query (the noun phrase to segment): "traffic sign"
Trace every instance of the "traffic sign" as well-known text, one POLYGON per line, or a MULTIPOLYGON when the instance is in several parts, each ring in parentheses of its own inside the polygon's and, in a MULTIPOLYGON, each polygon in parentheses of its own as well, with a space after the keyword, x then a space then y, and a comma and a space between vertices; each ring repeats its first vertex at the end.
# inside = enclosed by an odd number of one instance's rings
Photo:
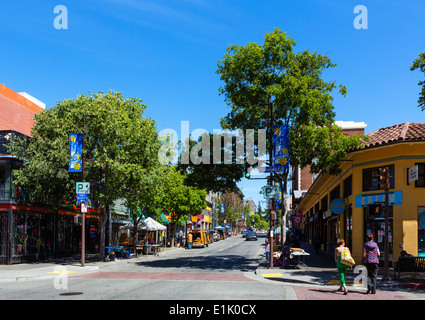
POLYGON ((277 186, 267 186, 269 185, 262 187, 262 192, 265 199, 270 199, 279 197, 279 187, 277 186))
POLYGON ((77 182, 76 185, 76 193, 79 194, 90 194, 90 183, 88 182, 77 182))
POLYGON ((79 193, 78 195, 77 193, 77 202, 82 203, 87 203, 88 201, 88 194, 83 193, 79 193))

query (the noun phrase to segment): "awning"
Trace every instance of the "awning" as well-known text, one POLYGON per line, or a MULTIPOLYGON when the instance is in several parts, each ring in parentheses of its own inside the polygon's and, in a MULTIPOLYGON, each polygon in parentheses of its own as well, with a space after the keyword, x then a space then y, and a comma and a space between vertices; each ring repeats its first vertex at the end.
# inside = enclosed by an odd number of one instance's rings
POLYGON ((166 230, 166 227, 163 225, 159 223, 150 217, 149 217, 144 220, 141 221, 144 226, 145 226, 148 231, 155 231, 162 230, 166 230))

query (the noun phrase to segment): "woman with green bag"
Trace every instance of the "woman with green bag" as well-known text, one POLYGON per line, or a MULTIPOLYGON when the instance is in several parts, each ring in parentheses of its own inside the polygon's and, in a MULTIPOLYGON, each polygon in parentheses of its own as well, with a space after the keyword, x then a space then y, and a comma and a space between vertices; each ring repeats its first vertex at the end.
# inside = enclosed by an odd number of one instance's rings
MULTIPOLYGON (((335 248, 335 261, 337 265, 339 276, 340 274, 340 279, 341 285, 338 291, 343 291, 345 296, 346 295, 348 294, 348 291, 346 287, 345 277, 348 267, 347 265, 342 263, 341 260, 341 256, 343 252, 349 250, 345 245, 345 241, 342 239, 338 239, 337 242, 337 248, 335 248)), ((352 270, 352 266, 350 264, 350 270, 352 270)))

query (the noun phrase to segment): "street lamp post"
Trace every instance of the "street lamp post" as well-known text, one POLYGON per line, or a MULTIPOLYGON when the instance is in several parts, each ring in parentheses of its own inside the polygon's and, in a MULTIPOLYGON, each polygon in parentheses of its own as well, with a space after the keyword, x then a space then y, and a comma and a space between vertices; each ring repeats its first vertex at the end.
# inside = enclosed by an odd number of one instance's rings
MULTIPOLYGON (((86 130, 85 126, 86 118, 87 116, 92 117, 97 117, 97 114, 83 114, 83 129, 82 150, 82 181, 85 182, 85 136, 86 130)), ((85 211, 81 210, 82 216, 82 220, 81 249, 81 267, 85 267, 85 211)))

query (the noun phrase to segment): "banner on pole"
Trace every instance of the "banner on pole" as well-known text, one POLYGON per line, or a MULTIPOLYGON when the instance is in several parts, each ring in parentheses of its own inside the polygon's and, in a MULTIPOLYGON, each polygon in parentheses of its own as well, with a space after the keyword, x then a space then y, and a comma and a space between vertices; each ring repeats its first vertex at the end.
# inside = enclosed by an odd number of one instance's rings
POLYGON ((69 168, 68 172, 82 172, 82 149, 83 139, 82 134, 76 133, 69 133, 69 141, 71 157, 70 158, 69 168))
POLYGON ((273 167, 278 169, 274 172, 283 172, 285 168, 289 168, 289 130, 287 125, 280 125, 274 127, 273 136, 273 167))

